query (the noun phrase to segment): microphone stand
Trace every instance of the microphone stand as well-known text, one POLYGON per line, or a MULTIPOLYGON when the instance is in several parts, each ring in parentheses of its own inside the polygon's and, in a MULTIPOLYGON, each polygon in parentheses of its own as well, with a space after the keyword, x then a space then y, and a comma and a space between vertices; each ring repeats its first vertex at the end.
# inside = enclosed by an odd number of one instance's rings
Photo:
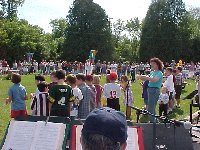
POLYGON ((128 114, 128 104, 129 100, 128 97, 129 99, 128 94, 129 91, 128 91, 130 87, 129 86, 129 80, 125 90, 127 96, 126 97, 127 101, 126 102, 126 119, 130 119, 131 118, 127 118, 128 114))
POLYGON ((155 118, 156 120, 156 122, 153 122, 153 149, 156 149, 156 123, 158 119, 162 121, 165 125, 166 127, 166 123, 170 123, 170 127, 172 123, 174 126, 174 145, 176 150, 176 143, 175 132, 176 134, 175 130, 177 126, 178 128, 181 124, 180 122, 173 120, 171 120, 166 117, 164 117, 153 114, 146 110, 137 108, 138 107, 132 107, 134 106, 130 107, 135 110, 136 110, 137 118, 137 122, 138 124, 140 114, 145 114, 146 116, 146 114, 151 116, 155 118))
MULTIPOLYGON (((130 107, 135 110, 136 110, 137 120, 137 124, 139 122, 139 118, 140 114, 147 114, 153 116, 156 120, 157 122, 157 118, 160 116, 157 116, 151 113, 146 110, 137 108, 138 107, 130 107)), ((156 149, 156 124, 157 123, 153 122, 153 149, 156 149)))
POLYGON ((160 120, 164 123, 167 124, 165 123, 169 123, 175 125, 177 127, 181 126, 181 123, 178 121, 169 119, 166 117, 153 114, 146 110, 137 108, 138 107, 131 106, 132 109, 136 110, 136 114, 137 114, 141 115, 139 114, 149 115, 153 117, 158 120, 160 120))

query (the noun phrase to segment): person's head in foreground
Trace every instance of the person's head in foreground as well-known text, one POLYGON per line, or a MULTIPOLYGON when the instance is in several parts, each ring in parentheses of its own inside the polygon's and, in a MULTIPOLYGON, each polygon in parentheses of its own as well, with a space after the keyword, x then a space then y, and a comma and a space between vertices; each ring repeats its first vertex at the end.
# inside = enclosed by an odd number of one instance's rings
POLYGON ((105 107, 106 108, 101 108, 95 109, 88 115, 85 122, 83 126, 81 137, 81 143, 83 150, 124 150, 126 149, 127 131, 127 124, 126 119, 124 114, 111 108, 105 107))

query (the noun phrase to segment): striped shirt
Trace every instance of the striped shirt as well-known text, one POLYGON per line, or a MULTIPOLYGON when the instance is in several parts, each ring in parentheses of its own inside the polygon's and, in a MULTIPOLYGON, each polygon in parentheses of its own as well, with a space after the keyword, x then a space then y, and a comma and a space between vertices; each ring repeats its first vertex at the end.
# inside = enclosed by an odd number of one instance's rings
POLYGON ((128 101, 128 106, 133 106, 133 103, 134 99, 132 90, 130 86, 127 86, 125 90, 124 89, 123 102, 126 107, 127 103, 128 101))
POLYGON ((36 95, 34 97, 32 101, 31 107, 32 113, 32 115, 37 116, 49 116, 49 94, 46 92, 41 92, 36 95))
POLYGON ((177 74, 175 78, 176 78, 176 80, 175 84, 178 85, 182 85, 182 73, 178 73, 180 74, 177 74))

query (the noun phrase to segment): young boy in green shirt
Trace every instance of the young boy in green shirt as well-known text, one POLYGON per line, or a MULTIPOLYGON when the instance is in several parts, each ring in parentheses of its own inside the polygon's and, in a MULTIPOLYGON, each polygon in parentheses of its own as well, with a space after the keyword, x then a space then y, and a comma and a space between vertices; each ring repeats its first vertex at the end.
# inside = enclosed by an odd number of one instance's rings
POLYGON ((55 76, 57 79, 57 85, 54 85, 49 91, 51 107, 51 111, 50 115, 52 116, 69 117, 70 115, 70 99, 73 97, 72 92, 72 88, 68 85, 65 82, 65 72, 62 70, 57 70, 55 76))

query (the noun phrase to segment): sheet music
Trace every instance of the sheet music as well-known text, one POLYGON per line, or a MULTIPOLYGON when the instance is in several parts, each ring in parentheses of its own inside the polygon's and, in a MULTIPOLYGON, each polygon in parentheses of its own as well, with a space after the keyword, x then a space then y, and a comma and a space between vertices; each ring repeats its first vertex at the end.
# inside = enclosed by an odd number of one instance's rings
POLYGON ((35 138, 34 138, 31 149, 29 150, 60 150, 62 147, 63 142, 65 133, 65 127, 67 126, 61 123, 54 123, 48 122, 45 127, 45 122, 38 122, 38 128, 36 130, 35 138))
POLYGON ((63 143, 65 134, 65 131, 66 125, 61 123, 54 123, 48 122, 45 127, 45 122, 38 122, 18 121, 13 121, 15 120, 11 121, 8 129, 8 133, 5 140, 2 150, 61 150, 62 148, 63 143))
POLYGON ((26 150, 30 149, 32 141, 34 137, 34 133, 37 125, 36 124, 36 123, 24 121, 12 121, 9 127, 9 130, 10 134, 8 136, 7 142, 3 148, 3 150, 26 150))
POLYGON ((126 150, 139 150, 138 139, 138 137, 137 128, 134 128, 128 127, 128 133, 127 146, 126 150))

